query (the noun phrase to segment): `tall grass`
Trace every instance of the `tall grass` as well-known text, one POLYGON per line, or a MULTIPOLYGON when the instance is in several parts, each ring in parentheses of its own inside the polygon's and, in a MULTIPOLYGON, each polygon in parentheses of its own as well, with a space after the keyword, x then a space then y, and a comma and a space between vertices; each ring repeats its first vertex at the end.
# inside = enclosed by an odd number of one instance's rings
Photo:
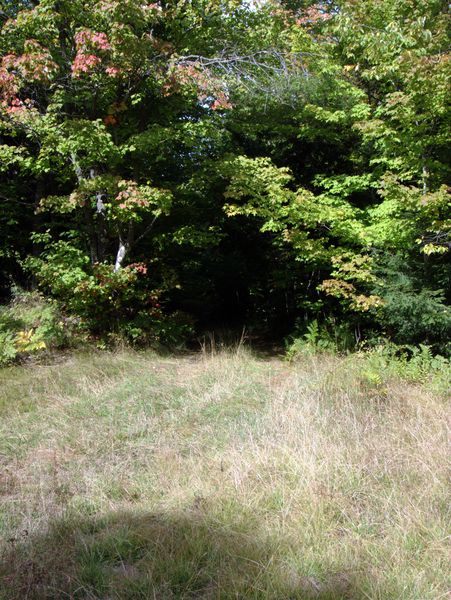
POLYGON ((133 599, 318 599, 429 600, 448 597, 447 560, 447 455, 448 437, 445 395, 425 384, 410 384, 396 376, 373 380, 360 359, 306 356, 291 363, 275 358, 260 359, 242 350, 173 358, 129 352, 75 355, 59 365, 11 368, 0 371, 1 535, 3 541, 0 592, 1 600, 74 598, 82 600, 133 599))

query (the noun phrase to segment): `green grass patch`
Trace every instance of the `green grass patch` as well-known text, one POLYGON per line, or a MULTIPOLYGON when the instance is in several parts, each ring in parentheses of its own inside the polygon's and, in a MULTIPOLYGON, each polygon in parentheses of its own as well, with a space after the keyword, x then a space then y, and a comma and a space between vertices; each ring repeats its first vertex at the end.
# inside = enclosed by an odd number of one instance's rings
POLYGON ((411 382, 394 371, 381 382, 366 381, 361 369, 374 368, 374 357, 307 356, 291 362, 256 357, 242 350, 209 356, 160 357, 154 354, 130 352, 74 354, 58 364, 15 367, 1 370, 1 422, 0 529, 1 539, 0 600, 58 600, 65 597, 82 600, 187 599, 360 600, 435 600, 447 594, 447 462, 446 395, 426 380, 411 382))

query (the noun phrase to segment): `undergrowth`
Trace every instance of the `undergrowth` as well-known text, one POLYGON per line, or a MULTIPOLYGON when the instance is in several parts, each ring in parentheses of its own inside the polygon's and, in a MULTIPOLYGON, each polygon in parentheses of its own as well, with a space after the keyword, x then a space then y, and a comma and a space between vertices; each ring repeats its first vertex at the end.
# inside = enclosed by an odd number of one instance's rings
POLYGON ((9 304, 0 306, 0 366, 7 364, 15 360, 38 355, 50 351, 75 346, 87 337, 83 330, 78 319, 64 316, 56 302, 43 296, 37 292, 25 292, 13 289, 13 298, 9 304))

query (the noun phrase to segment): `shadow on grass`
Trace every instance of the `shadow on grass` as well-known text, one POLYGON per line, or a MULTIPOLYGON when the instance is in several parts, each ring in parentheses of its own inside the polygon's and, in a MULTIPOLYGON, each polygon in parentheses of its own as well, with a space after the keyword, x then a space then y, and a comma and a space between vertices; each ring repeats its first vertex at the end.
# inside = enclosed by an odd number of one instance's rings
POLYGON ((322 574, 300 573, 301 567, 287 566, 280 544, 269 539, 263 540, 242 523, 227 526, 194 512, 181 515, 115 513, 107 516, 82 519, 68 518, 52 523, 47 534, 34 538, 26 535, 20 540, 9 540, 8 549, 2 556, 0 571, 0 600, 57 600, 66 598, 75 600, 188 599, 205 599, 342 600, 361 600, 370 597, 358 589, 355 579, 359 574, 329 573, 321 566, 322 574))

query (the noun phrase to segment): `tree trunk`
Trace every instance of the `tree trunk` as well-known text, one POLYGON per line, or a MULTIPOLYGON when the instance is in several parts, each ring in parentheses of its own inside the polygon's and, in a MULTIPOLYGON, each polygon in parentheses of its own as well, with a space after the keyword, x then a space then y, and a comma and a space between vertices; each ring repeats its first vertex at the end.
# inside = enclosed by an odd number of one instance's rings
MULTIPOLYGON (((98 262, 98 245, 96 229, 92 212, 89 202, 85 202, 83 208, 83 213, 89 238, 90 256, 91 263, 92 265, 98 262)), ((70 157, 79 185, 86 179, 76 157, 75 153, 72 153, 70 157)), ((91 169, 91 176, 93 171, 91 169)))
POLYGON ((117 252, 115 264, 114 268, 114 272, 118 272, 122 266, 123 261, 126 255, 129 251, 134 241, 134 229, 133 222, 129 222, 127 237, 125 241, 124 241, 123 237, 119 231, 119 247, 117 252))
POLYGON ((128 244, 121 239, 119 241, 119 247, 117 252, 115 264, 114 268, 114 272, 118 272, 122 266, 123 261, 127 253, 128 249, 128 244))

